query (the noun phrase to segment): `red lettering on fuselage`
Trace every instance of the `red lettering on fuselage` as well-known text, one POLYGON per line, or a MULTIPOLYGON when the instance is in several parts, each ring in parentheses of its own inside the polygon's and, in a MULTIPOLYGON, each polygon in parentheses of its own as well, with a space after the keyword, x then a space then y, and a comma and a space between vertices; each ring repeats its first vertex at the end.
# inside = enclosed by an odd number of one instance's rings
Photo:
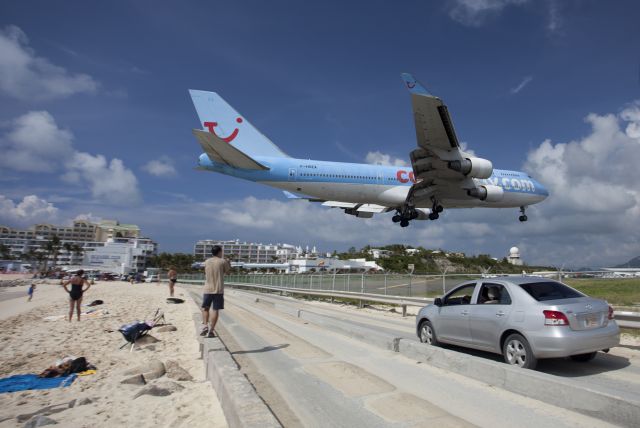
POLYGON ((398 170, 397 173, 397 180, 402 183, 407 183, 410 181, 414 183, 416 183, 415 175, 414 175, 413 171, 408 172, 405 170, 398 170))

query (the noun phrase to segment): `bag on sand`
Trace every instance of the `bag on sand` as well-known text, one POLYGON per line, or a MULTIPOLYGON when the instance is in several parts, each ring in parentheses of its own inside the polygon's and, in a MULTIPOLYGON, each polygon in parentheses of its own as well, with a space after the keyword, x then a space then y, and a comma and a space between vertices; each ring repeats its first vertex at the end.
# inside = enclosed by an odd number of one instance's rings
POLYGON ((130 343, 135 343, 136 340, 145 335, 147 331, 151 330, 152 327, 146 323, 137 321, 132 323, 124 325, 118 330, 123 336, 126 341, 130 343))

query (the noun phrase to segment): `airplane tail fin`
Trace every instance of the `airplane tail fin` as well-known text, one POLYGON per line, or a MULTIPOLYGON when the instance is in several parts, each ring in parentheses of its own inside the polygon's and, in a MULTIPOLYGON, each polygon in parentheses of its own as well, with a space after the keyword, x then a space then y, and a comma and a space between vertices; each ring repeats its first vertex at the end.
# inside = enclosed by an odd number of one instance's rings
POLYGON ((200 120, 201 125, 205 131, 212 133, 224 142, 251 156, 284 157, 289 157, 284 152, 265 136, 261 133, 223 99, 217 93, 197 90, 189 90, 193 102, 200 120))
POLYGON ((407 73, 401 73, 401 76, 407 88, 412 94, 421 95, 431 95, 424 87, 421 83, 416 80, 411 74, 407 73))

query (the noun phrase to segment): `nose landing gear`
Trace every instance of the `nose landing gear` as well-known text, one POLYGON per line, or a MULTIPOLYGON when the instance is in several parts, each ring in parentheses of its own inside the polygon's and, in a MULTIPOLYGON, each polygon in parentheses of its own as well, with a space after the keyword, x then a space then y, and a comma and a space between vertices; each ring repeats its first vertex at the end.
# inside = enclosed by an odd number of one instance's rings
POLYGON ((519 217, 519 221, 522 222, 526 222, 528 218, 527 217, 525 213, 525 206, 521 206, 520 209, 521 214, 519 217))

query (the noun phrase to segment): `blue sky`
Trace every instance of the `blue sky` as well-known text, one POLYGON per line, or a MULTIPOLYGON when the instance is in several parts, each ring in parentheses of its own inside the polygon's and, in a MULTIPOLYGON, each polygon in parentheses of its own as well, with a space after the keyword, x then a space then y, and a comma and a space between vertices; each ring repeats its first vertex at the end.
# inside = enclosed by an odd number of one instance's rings
POLYGON ((640 215, 640 184, 630 179, 640 158, 638 103, 640 82, 639 5, 632 1, 599 2, 595 1, 455 0, 439 2, 216 2, 206 1, 174 2, 4 2, 0 7, 0 150, 0 223, 21 227, 37 221, 66 222, 80 215, 137 223, 167 251, 190 251, 196 238, 214 238, 316 245, 326 250, 396 242, 503 256, 513 244, 521 247, 526 261, 580 266, 623 262, 640 253, 637 226, 640 215), (322 208, 284 200, 280 191, 228 177, 193 171, 199 148, 189 131, 199 123, 186 89, 215 90, 288 154, 297 157, 342 161, 407 159, 415 144, 410 102, 399 76, 404 71, 413 73, 429 90, 446 101, 460 139, 479 155, 491 159, 497 168, 528 170, 553 191, 552 198, 531 210, 528 225, 517 224, 517 210, 471 210, 447 213, 440 221, 412 225, 412 231, 400 231, 386 217, 365 221, 322 208))

